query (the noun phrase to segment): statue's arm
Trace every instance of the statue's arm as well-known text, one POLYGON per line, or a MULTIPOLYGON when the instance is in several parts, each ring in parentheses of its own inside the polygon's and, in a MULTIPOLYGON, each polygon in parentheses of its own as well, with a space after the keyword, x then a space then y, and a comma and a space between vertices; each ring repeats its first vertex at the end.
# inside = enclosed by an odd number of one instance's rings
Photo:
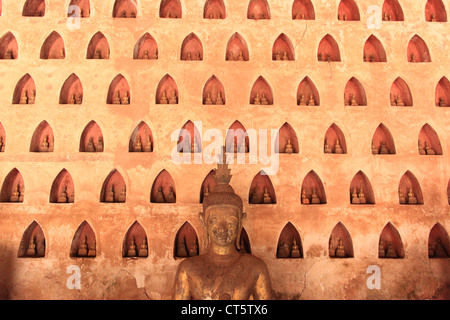
POLYGON ((267 267, 264 262, 260 265, 259 272, 255 285, 254 293, 253 296, 255 300, 273 300, 271 282, 269 273, 267 267))
POLYGON ((174 300, 187 300, 191 299, 189 288, 189 279, 186 270, 183 263, 181 263, 178 268, 176 275, 174 286, 173 297, 174 300))

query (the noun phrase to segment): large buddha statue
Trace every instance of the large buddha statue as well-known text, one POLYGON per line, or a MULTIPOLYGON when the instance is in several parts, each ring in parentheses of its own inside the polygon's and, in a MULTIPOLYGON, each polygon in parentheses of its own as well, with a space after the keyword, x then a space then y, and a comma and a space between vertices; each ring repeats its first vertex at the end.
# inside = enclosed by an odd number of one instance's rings
POLYGON ((229 184, 231 177, 226 161, 225 148, 223 148, 223 160, 215 171, 215 179, 217 184, 203 202, 203 211, 198 215, 206 232, 208 244, 203 254, 183 260, 178 267, 175 279, 173 295, 174 299, 185 300, 193 299, 198 300, 247 300, 251 298, 256 299, 272 299, 272 292, 270 278, 266 264, 260 259, 251 254, 239 252, 242 223, 245 217, 242 199, 237 195, 229 184))

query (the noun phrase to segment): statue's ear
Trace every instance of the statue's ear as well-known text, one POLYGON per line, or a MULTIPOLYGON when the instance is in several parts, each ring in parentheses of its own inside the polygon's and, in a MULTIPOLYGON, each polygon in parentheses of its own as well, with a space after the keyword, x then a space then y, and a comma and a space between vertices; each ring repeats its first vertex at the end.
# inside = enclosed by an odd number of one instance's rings
POLYGON ((198 217, 199 215, 199 219, 203 227, 207 226, 206 225, 205 216, 203 212, 199 212, 198 217))
POLYGON ((242 222, 245 221, 245 220, 247 216, 247 215, 244 211, 242 214, 242 219, 241 217, 242 222))

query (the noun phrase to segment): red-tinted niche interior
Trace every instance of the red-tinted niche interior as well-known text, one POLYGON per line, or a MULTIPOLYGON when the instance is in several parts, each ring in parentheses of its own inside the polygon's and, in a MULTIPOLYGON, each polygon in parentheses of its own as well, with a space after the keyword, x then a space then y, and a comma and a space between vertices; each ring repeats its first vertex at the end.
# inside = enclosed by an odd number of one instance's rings
POLYGON ((345 137, 342 131, 337 125, 333 123, 328 129, 326 133, 325 132, 324 147, 324 153, 346 154, 347 152, 346 142, 345 137))
POLYGON ((378 38, 373 35, 371 35, 367 40, 364 45, 363 60, 366 62, 387 62, 386 53, 383 46, 379 40, 378 38))
POLYGON ((339 5, 338 10, 338 20, 349 21, 359 21, 360 17, 359 10, 355 1, 353 0, 342 0, 339 5))
POLYGON ((77 6, 78 8, 79 9, 73 8, 69 8, 68 11, 68 17, 72 17, 74 18, 78 17, 85 18, 90 17, 90 1, 88 0, 71 0, 69 7, 72 6, 77 6))
POLYGON ((279 130, 277 135, 277 139, 275 141, 275 152, 280 153, 299 153, 299 145, 296 133, 295 132, 291 125, 286 122, 279 130))
POLYGON ((13 96, 13 104, 34 104, 36 99, 36 89, 35 82, 29 74, 26 74, 19 80, 15 88, 13 96))
POLYGON ((139 257, 143 258, 148 257, 148 242, 146 233, 144 229, 141 224, 136 220, 130 227, 124 237, 122 248, 122 256, 131 258, 132 257, 139 257))
POLYGON ((114 4, 113 13, 113 17, 116 18, 136 18, 137 14, 137 0, 116 0, 114 4))
POLYGON ((318 48, 318 61, 329 62, 337 62, 341 61, 341 58, 338 44, 337 43, 334 38, 330 35, 326 35, 321 41, 318 48))
POLYGON ((282 230, 278 240, 276 257, 280 259, 287 258, 303 258, 303 253, 301 240, 300 236, 298 232, 291 222, 288 222, 282 230))
POLYGON ((411 38, 411 39, 408 45, 407 50, 407 57, 409 62, 416 63, 427 62, 431 62, 431 57, 427 45, 423 39, 417 35, 416 35, 411 38))
POLYGON ((30 152, 54 152, 54 138, 53 131, 49 124, 44 120, 39 124, 34 133, 31 142, 30 148, 30 152))
POLYGON ((178 104, 179 100, 179 97, 178 88, 174 80, 170 75, 166 74, 160 82, 159 82, 156 93, 156 104, 178 104))
POLYGON ((252 181, 249 192, 249 204, 276 204, 276 199, 275 190, 270 179, 268 175, 261 171, 256 175, 252 181))
POLYGON ((235 121, 230 127, 227 132, 226 139, 226 149, 228 153, 249 153, 249 138, 245 128, 239 121, 235 121))
POLYGON ((100 202, 113 203, 122 203, 126 202, 126 187, 125 182, 121 174, 117 170, 113 170, 107 177, 104 182, 102 188, 100 198, 100 202))
POLYGON ((250 0, 248 7, 247 18, 256 20, 263 19, 271 19, 269 6, 266 0, 250 0))
POLYGON ((360 170, 354 177, 351 182, 349 191, 350 195, 350 204, 375 204, 375 199, 372 187, 369 180, 365 174, 360 170))
POLYGON ((400 181, 398 189, 399 197, 399 204, 409 204, 413 205, 418 204, 424 204, 422 192, 420 185, 416 177, 408 170, 402 177, 400 181))
POLYGON ((314 20, 315 18, 315 11, 312 3, 311 0, 296 0, 293 2, 292 11, 292 19, 297 20, 314 20))
POLYGON ((238 247, 236 242, 236 248, 239 252, 251 254, 252 250, 251 251, 251 246, 248 235, 245 229, 246 228, 242 228, 239 239, 239 245, 238 247))
POLYGON ((210 194, 216 185, 217 184, 214 177, 215 177, 215 170, 211 170, 205 178, 202 183, 200 193, 200 203, 203 203, 204 198, 210 194))
POLYGON ((119 74, 112 81, 109 88, 107 98, 107 104, 130 104, 131 100, 130 86, 127 81, 123 75, 119 74))
POLYGON ((367 106, 367 102, 366 95, 365 91, 361 83, 356 78, 352 77, 347 83, 345 88, 344 95, 344 101, 345 105, 356 106, 367 106))
POLYGON ((411 92, 408 85, 407 84, 404 80, 399 77, 393 83, 391 87, 390 94, 390 98, 391 106, 413 106, 413 101, 411 92))
POLYGON ((43 44, 41 48, 40 57, 40 59, 64 59, 65 57, 65 49, 64 42, 62 38, 57 32, 53 31, 46 39, 43 44))
POLYGON ((16 39, 12 33, 11 32, 7 32, 0 40, 0 59, 17 59, 18 57, 18 44, 16 39))
POLYGON ((18 253, 18 258, 37 258, 45 256, 45 249, 46 245, 45 241, 45 237, 41 227, 36 221, 33 221, 28 227, 25 231, 22 237, 18 253))
POLYGON ((74 199, 75 193, 73 180, 69 172, 64 168, 57 176, 53 182, 50 193, 50 200, 49 198, 50 203, 74 203, 74 199))
POLYGON ((176 190, 174 181, 170 174, 165 169, 160 172, 158 176, 156 177, 154 182, 152 186, 151 192, 150 199, 152 203, 176 203, 176 190))
POLYGON ((142 121, 135 129, 132 134, 130 138, 129 145, 129 152, 153 152, 153 145, 154 145, 152 132, 150 128, 146 123, 142 121))
POLYGON ((404 16, 403 11, 398 1, 399 0, 385 0, 383 4, 382 13, 382 17, 383 21, 404 21, 404 16))
POLYGON ((15 168, 10 171, 8 175, 6 176, 2 186, 0 197, 0 202, 13 202, 22 203, 24 200, 25 189, 24 182, 23 178, 20 172, 15 168))
POLYGON ((104 148, 104 143, 102 131, 96 122, 92 120, 85 128, 82 134, 80 141, 80 147, 79 152, 103 152, 104 148))
POLYGON ((199 61, 203 60, 203 49, 202 44, 199 38, 193 33, 190 33, 184 40, 181 47, 181 55, 180 59, 182 60, 193 61, 199 61))
POLYGON ((160 6, 160 15, 159 13, 160 18, 182 18, 182 9, 181 4, 179 0, 162 0, 160 6))
POLYGON ((424 155, 442 155, 442 148, 439 137, 433 128, 429 124, 425 124, 420 131, 418 140, 419 154, 424 155))
POLYGON ((202 143, 200 134, 192 121, 189 121, 184 124, 180 132, 177 144, 177 148, 178 152, 194 153, 198 153, 202 151, 202 143))
POLYGON ((425 17, 426 21, 431 22, 447 22, 447 15, 446 10, 444 4, 441 0, 428 0, 425 7, 425 17))
POLYGON ((450 107, 450 81, 445 77, 443 77, 438 83, 436 87, 435 94, 435 105, 439 107, 450 107))
POLYGON ((327 202, 326 196, 323 184, 319 177, 314 171, 310 171, 305 177, 302 184, 301 191, 301 203, 306 205, 309 204, 326 204, 327 202))
POLYGON ((379 252, 379 258, 404 258, 405 255, 401 238, 399 233, 395 227, 389 222, 384 228, 380 236, 378 252, 379 252))
POLYGON ((77 75, 73 74, 66 79, 61 89, 59 103, 62 104, 82 104, 83 98, 83 87, 81 82, 77 75))
POLYGON ((261 105, 273 105, 274 102, 272 89, 271 88, 267 81, 261 76, 255 81, 250 94, 250 104, 261 105))
POLYGON ((394 141, 392 136, 390 132, 386 126, 384 124, 380 124, 377 128, 374 134, 372 141, 372 153, 375 154, 396 154, 396 151, 394 141))
POLYGON ((340 222, 333 228, 329 240, 329 254, 330 258, 353 258, 354 256, 352 240, 350 234, 345 226, 340 222))
POLYGON ((316 87, 312 81, 307 75, 300 83, 298 87, 297 94, 297 105, 304 106, 319 106, 320 104, 320 98, 319 93, 316 87))
POLYGON ((433 227, 430 232, 428 242, 428 254, 429 258, 450 258, 450 239, 448 234, 444 227, 438 222, 433 227))
POLYGON ((110 57, 110 49, 108 41, 104 35, 100 32, 97 32, 92 38, 88 46, 87 54, 86 58, 89 59, 109 59, 110 57))
POLYGON ((272 53, 272 60, 277 61, 283 60, 284 61, 288 60, 292 61, 295 60, 295 51, 291 41, 283 32, 275 41, 273 46, 272 53))
POLYGON ((6 132, 2 124, 0 122, 0 152, 5 152, 6 140, 6 132))
POLYGON ((225 90, 223 85, 219 79, 214 75, 206 82, 206 83, 203 89, 203 94, 202 98, 204 106, 205 105, 224 105, 226 100, 225 95, 225 90))
POLYGON ((87 221, 83 221, 75 233, 72 242, 70 252, 70 257, 74 258, 78 257, 83 258, 92 258, 96 257, 97 253, 96 246, 96 240, 95 233, 87 221))
POLYGON ((248 61, 249 59, 249 52, 247 44, 245 40, 240 34, 236 33, 230 38, 230 39, 227 44, 226 55, 226 60, 229 61, 248 61))
POLYGON ((157 60, 158 58, 158 48, 157 43, 153 37, 148 33, 145 33, 138 41, 135 46, 133 56, 134 59, 150 59, 157 60))
POLYGON ((43 17, 45 14, 45 1, 43 0, 27 0, 24 5, 22 13, 22 16, 37 17, 43 17))
POLYGON ((205 3, 203 17, 206 19, 225 19, 226 17, 226 9, 223 0, 207 0, 205 3))
POLYGON ((185 222, 176 234, 174 246, 174 258, 185 258, 195 256, 199 254, 199 250, 198 239, 196 232, 189 222, 185 222))

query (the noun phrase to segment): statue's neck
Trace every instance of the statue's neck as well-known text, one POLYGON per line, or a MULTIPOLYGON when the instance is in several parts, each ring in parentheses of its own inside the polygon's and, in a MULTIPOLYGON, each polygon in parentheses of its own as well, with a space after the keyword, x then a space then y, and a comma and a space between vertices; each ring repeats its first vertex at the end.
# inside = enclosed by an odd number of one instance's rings
POLYGON ((210 244, 209 248, 208 249, 208 253, 212 256, 217 257, 218 259, 222 258, 225 259, 235 257, 239 254, 234 245, 226 246, 226 247, 214 245, 215 244, 210 244))

